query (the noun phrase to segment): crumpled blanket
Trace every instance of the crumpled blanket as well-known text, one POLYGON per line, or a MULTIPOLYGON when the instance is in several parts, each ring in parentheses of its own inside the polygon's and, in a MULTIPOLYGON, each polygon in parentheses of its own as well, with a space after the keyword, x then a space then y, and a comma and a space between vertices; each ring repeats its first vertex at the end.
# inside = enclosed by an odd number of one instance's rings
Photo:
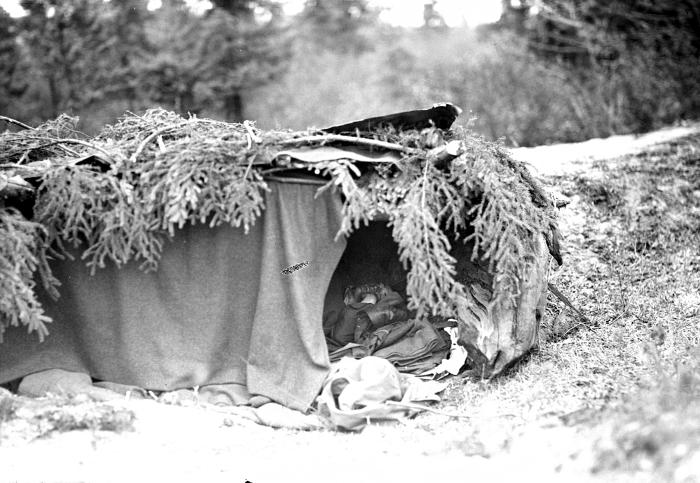
POLYGON ((324 327, 328 327, 327 338, 331 361, 336 361, 345 356, 360 358, 373 355, 389 360, 403 372, 412 372, 417 373, 432 369, 440 363, 446 354, 449 344, 427 320, 409 319, 409 314, 403 299, 399 294, 384 284, 366 284, 358 286, 350 286, 345 289, 344 308, 324 313, 324 327))
POLYGON ((330 420, 334 427, 349 430, 360 430, 371 420, 395 420, 421 411, 413 403, 425 401, 440 401, 439 394, 447 385, 436 381, 423 381, 414 376, 400 373, 388 360, 377 357, 369 356, 359 360, 347 357, 332 365, 331 371, 317 400, 319 415, 330 420))
POLYGON ((406 323, 398 323, 396 327, 386 327, 376 330, 373 334, 377 339, 373 355, 384 358, 393 362, 403 365, 416 361, 440 349, 446 348, 446 342, 429 321, 420 319, 410 321, 410 330, 405 327, 406 323))
POLYGON ((330 315, 337 319, 333 321, 324 320, 324 325, 331 323, 330 337, 340 345, 352 342, 358 342, 371 331, 393 322, 404 321, 408 319, 408 313, 405 302, 399 294, 383 284, 366 284, 357 287, 351 286, 346 288, 344 299, 345 306, 336 314, 330 315))
POLYGON ((330 353, 330 359, 333 363, 344 357, 362 358, 371 355, 386 359, 391 362, 402 372, 420 373, 433 368, 439 364, 446 355, 449 348, 449 344, 429 321, 421 319, 413 319, 408 321, 393 323, 375 330, 366 337, 355 343, 350 343, 330 353))

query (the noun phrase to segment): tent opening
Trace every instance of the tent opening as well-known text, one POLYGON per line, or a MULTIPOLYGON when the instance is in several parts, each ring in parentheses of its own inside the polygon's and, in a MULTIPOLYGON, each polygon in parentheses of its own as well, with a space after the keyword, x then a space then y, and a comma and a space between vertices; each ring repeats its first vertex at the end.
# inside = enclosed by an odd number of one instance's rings
POLYGON ((385 221, 372 221, 367 225, 355 230, 347 239, 347 245, 331 279, 325 298, 323 317, 323 328, 331 351, 350 341, 351 334, 339 335, 340 329, 338 325, 343 323, 341 314, 345 309, 353 288, 360 289, 380 286, 397 296, 406 302, 406 272, 399 259, 397 243, 393 239, 391 229, 385 221))
POLYGON ((376 220, 355 231, 347 238, 347 245, 333 274, 325 298, 323 317, 323 329, 331 362, 335 362, 346 356, 359 359, 369 355, 387 359, 402 373, 422 374, 434 368, 446 357, 451 345, 450 334, 440 329, 457 326, 454 320, 438 317, 417 317, 414 311, 407 309, 407 271, 399 260, 399 247, 392 237, 392 230, 385 221, 376 220))

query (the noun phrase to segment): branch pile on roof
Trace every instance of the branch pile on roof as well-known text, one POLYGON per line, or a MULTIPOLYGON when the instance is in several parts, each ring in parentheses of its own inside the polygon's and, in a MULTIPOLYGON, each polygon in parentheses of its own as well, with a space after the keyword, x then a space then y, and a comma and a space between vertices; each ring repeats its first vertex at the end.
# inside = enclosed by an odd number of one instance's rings
POLYGON ((156 269, 164 243, 186 224, 205 223, 212 227, 225 223, 247 230, 264 209, 264 194, 271 177, 290 172, 310 172, 326 179, 320 190, 337 189, 344 198, 342 236, 381 214, 387 218, 408 271, 407 292, 411 307, 421 312, 453 316, 465 290, 456 280, 452 244, 469 238, 474 244, 473 258, 486 258, 494 275, 494 292, 517 296, 521 274, 531 264, 534 242, 544 232, 549 240, 556 225, 553 205, 523 167, 510 159, 501 147, 463 131, 445 131, 435 126, 422 129, 397 130, 391 126, 345 134, 334 131, 261 131, 250 123, 236 124, 196 118, 186 119, 165 110, 151 110, 142 115, 129 114, 90 140, 75 132, 76 119, 64 116, 36 128, 0 134, 0 287, 0 335, 6 326, 21 324, 44 335, 46 319, 34 293, 34 277, 38 274, 48 288, 56 286, 45 261, 49 255, 60 256, 70 247, 81 247, 85 263, 94 271, 108 263, 139 262, 144 270, 156 269), (33 198, 33 206, 19 206, 23 215, 12 206, 33 198))

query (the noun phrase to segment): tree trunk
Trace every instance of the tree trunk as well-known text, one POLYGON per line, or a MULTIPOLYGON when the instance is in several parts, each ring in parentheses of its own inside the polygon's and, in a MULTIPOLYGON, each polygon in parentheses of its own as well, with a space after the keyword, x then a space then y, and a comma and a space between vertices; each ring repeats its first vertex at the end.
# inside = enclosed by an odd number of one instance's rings
POLYGON ((484 377, 494 377, 515 363, 537 345, 539 326, 545 310, 550 256, 544 236, 540 237, 535 252, 535 262, 525 274, 520 286, 520 293, 514 304, 508 295, 500 295, 494 299, 492 288, 493 275, 488 272, 488 262, 469 260, 474 245, 469 244, 460 246, 457 265, 458 279, 467 289, 468 296, 459 309, 459 341, 467 349, 470 364, 484 377))

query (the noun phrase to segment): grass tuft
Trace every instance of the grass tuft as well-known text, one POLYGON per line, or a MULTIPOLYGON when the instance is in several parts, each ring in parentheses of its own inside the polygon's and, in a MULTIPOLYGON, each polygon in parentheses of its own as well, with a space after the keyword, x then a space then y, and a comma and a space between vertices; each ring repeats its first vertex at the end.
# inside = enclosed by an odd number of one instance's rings
POLYGON ((12 395, 9 391, 0 392, 0 444, 4 434, 31 439, 48 437, 55 433, 60 433, 79 430, 121 432, 134 430, 135 415, 132 410, 94 401, 89 398, 81 396, 72 397, 58 396, 50 396, 42 398, 32 398, 12 395))

